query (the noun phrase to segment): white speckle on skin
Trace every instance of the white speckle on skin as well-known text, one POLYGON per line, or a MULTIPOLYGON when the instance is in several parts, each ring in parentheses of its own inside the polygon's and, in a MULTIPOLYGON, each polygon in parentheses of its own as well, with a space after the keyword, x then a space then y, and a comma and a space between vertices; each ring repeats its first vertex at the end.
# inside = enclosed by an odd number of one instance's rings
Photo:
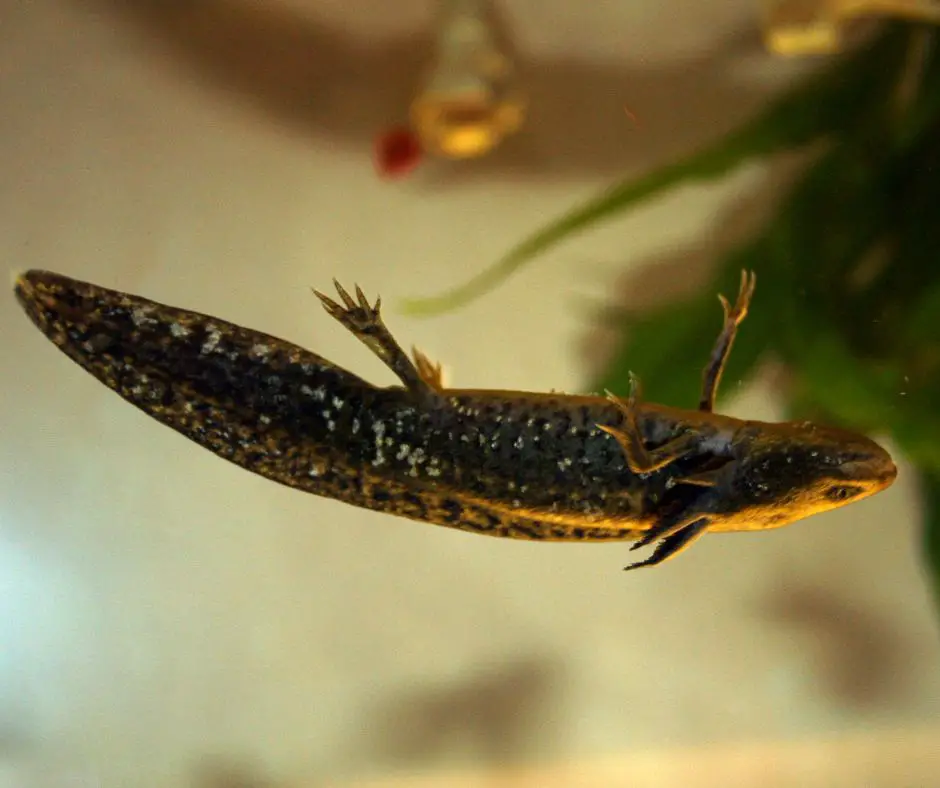
POLYGON ((252 346, 250 352, 254 355, 264 357, 270 354, 271 350, 270 346, 264 345, 259 343, 252 346))
POLYGON ((567 468, 571 467, 573 462, 570 458, 566 457, 561 460, 557 463, 560 470, 564 470, 567 468))
POLYGON ((178 338, 187 336, 191 333, 190 329, 183 325, 179 323, 172 323, 170 326, 170 332, 172 336, 178 338))
POLYGON ((382 452, 382 447, 385 431, 385 423, 380 421, 375 421, 372 426, 375 434, 376 460, 373 464, 376 465, 380 465, 384 464, 384 456, 382 452))
POLYGON ((428 475, 434 477, 439 477, 441 474, 441 469, 433 465, 429 465, 427 469, 428 475))
POLYGON ((271 419, 268 415, 263 414, 259 416, 259 420, 261 423, 266 425, 271 423, 271 419))
POLYGON ((360 422, 358 418, 354 418, 352 422, 352 434, 358 434, 360 427, 360 422))
POLYGON ((344 405, 344 401, 339 398, 334 396, 332 400, 333 407, 337 410, 341 410, 344 405))
POLYGON ((308 385, 302 384, 300 388, 301 393, 307 396, 313 396, 314 392, 308 385))
POLYGON ((411 451, 411 447, 407 444, 401 444, 398 451, 396 455, 396 459, 401 460, 407 457, 411 451))
POLYGON ((201 348, 201 354, 208 354, 214 351, 221 339, 222 335, 218 328, 212 324, 207 325, 207 337, 201 348))
POLYGON ((723 454, 727 452, 731 444, 733 437, 733 433, 729 430, 721 430, 704 439, 700 445, 700 449, 704 452, 723 454))
POLYGON ((321 385, 314 390, 313 393, 314 398, 321 402, 325 400, 326 396, 326 391, 325 387, 321 385))
POLYGON ((522 449, 524 446, 524 441, 521 435, 516 438, 516 439, 514 443, 514 447, 517 449, 522 449))
POLYGON ((322 413, 322 416, 327 419, 331 418, 332 413, 329 409, 325 409, 322 413))
POLYGON ((327 428, 330 432, 334 431, 336 425, 334 421, 332 420, 327 420, 326 424, 327 428))
POLYGON ((137 327, 141 327, 149 323, 156 323, 157 321, 149 316, 152 309, 151 307, 136 306, 131 313, 132 320, 137 327))

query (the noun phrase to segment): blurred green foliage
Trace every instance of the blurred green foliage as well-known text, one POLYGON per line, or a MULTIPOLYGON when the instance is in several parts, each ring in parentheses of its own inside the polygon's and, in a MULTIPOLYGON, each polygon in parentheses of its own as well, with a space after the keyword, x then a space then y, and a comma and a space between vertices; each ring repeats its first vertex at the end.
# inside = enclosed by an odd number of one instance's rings
POLYGON ((639 375, 647 398, 675 405, 694 407, 703 363, 721 323, 715 292, 734 296, 741 268, 756 270, 759 284, 753 307, 733 351, 724 381, 744 380, 762 358, 771 355, 785 363, 791 375, 787 404, 793 418, 810 418, 864 432, 890 434, 920 472, 925 506, 924 556, 940 595, 940 45, 937 28, 893 22, 867 44, 777 100, 759 116, 715 144, 682 161, 614 187, 523 241, 495 265, 463 286, 438 298, 408 303, 410 312, 430 314, 455 307, 484 293, 552 246, 689 181, 723 177, 749 160, 799 148, 814 151, 811 162, 765 228, 718 262, 713 279, 695 298, 647 313, 623 316, 620 349, 595 387, 626 392, 631 369, 639 375))

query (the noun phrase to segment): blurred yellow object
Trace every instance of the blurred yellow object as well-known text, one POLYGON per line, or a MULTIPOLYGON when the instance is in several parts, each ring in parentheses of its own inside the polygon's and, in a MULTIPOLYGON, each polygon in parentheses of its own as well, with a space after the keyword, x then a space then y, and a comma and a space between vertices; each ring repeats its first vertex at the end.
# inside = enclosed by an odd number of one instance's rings
POLYGON ((500 46, 489 22, 487 0, 441 0, 442 6, 436 58, 423 86, 410 107, 411 122, 425 151, 450 158, 472 158, 484 155, 521 126, 525 116, 525 99, 517 84, 515 67, 507 52, 500 46))
POLYGON ((765 44, 770 51, 780 55, 793 56, 836 53, 842 49, 844 28, 851 20, 864 17, 885 16, 940 23, 940 0, 773 0, 766 15, 764 27, 765 44))

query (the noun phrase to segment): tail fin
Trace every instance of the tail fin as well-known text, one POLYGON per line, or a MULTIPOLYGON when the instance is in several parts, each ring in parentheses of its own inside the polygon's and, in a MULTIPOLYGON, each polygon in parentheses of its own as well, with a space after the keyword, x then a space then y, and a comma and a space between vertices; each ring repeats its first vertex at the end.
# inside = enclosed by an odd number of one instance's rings
POLYGON ((323 405, 335 397, 366 399, 377 391, 372 385, 315 354, 283 340, 203 314, 170 306, 45 271, 31 270, 15 278, 15 295, 32 321, 63 352, 101 382, 142 411, 213 452, 252 471, 297 487, 284 473, 296 463, 298 472, 315 466, 320 454, 329 454, 334 437, 324 426, 323 405))

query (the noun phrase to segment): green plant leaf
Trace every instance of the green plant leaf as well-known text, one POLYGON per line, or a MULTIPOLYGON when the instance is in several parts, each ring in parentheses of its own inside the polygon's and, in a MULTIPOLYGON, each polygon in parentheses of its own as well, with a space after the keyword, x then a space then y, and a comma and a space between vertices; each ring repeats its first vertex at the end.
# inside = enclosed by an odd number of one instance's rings
POLYGON ((898 97, 902 104, 900 121, 897 125, 896 143, 899 148, 905 148, 915 144, 926 135, 930 134, 940 113, 940 90, 936 89, 940 81, 940 50, 936 27, 930 25, 913 29, 907 60, 908 71, 904 76, 914 81, 912 85, 906 80, 901 83, 901 93, 898 97), (904 91, 910 87, 912 95, 908 106, 902 106, 905 99, 904 91))
MULTIPOLYGON (((892 204, 892 246, 889 263, 872 285, 868 300, 881 305, 889 322, 883 334, 887 351, 901 356, 908 355, 920 343, 940 341, 940 312, 936 311, 938 304, 940 281, 937 276, 938 254, 940 247, 940 179, 936 176, 940 168, 940 119, 937 120, 932 138, 911 150, 903 159, 893 163, 891 174, 893 182, 889 197, 892 204)), ((940 82, 934 90, 940 94, 940 82)))
POLYGON ((813 324, 816 315, 827 315, 826 328, 844 337, 855 352, 872 354, 882 338, 878 330, 879 305, 865 302, 855 281, 860 266, 867 257, 875 253, 892 231, 891 219, 895 216, 885 184, 884 162, 877 160, 870 151, 878 146, 853 141, 837 144, 808 169, 781 207, 768 232, 771 239, 768 263, 778 277, 777 297, 781 300, 781 326, 774 339, 776 348, 787 361, 800 353, 805 340, 803 324, 813 324))
POLYGON ((940 278, 935 278, 933 282, 929 282, 919 296, 907 305, 907 315, 902 339, 910 345, 921 344, 928 344, 935 345, 940 343, 940 278))
POLYGON ((903 27, 889 26, 888 30, 870 44, 776 101, 756 118, 728 136, 696 154, 643 176, 620 183, 521 242, 502 259, 461 286, 436 297, 406 300, 401 308, 409 314, 428 316, 462 306, 493 288, 521 267, 559 242, 684 182, 716 179, 749 159, 803 146, 838 131, 863 123, 866 115, 882 111, 896 72, 902 63, 907 35, 903 27))
POLYGON ((796 373, 800 399, 832 414, 838 425, 864 432, 888 430, 908 456, 922 468, 940 474, 940 418, 936 412, 902 396, 903 384, 900 370, 891 366, 876 368, 858 359, 848 348, 837 332, 818 321, 811 327, 805 323, 800 352, 793 354, 788 360, 796 373))
POLYGON ((940 419, 926 397, 905 396, 904 368, 900 357, 873 359, 862 355, 850 344, 854 333, 849 318, 869 324, 878 314, 871 305, 864 310, 858 308, 858 297, 847 284, 845 276, 880 235, 888 231, 893 214, 884 203, 884 178, 876 175, 860 177, 859 172, 871 172, 875 164, 859 154, 859 145, 847 145, 834 148, 814 166, 794 189, 769 230, 768 268, 775 274, 778 324, 768 341, 796 374, 794 397, 802 410, 812 409, 832 415, 837 424, 861 431, 889 430, 909 456, 925 468, 940 470, 940 419), (884 209, 876 212, 863 206, 867 195, 868 202, 884 209))
POLYGON ((710 351, 710 343, 706 337, 717 335, 719 328, 717 302, 714 306, 697 300, 665 307, 636 320, 626 330, 627 337, 600 380, 591 386, 592 390, 608 390, 616 394, 625 396, 629 390, 631 374, 635 374, 642 385, 643 399, 681 407, 693 407, 699 395, 701 372, 710 351))

